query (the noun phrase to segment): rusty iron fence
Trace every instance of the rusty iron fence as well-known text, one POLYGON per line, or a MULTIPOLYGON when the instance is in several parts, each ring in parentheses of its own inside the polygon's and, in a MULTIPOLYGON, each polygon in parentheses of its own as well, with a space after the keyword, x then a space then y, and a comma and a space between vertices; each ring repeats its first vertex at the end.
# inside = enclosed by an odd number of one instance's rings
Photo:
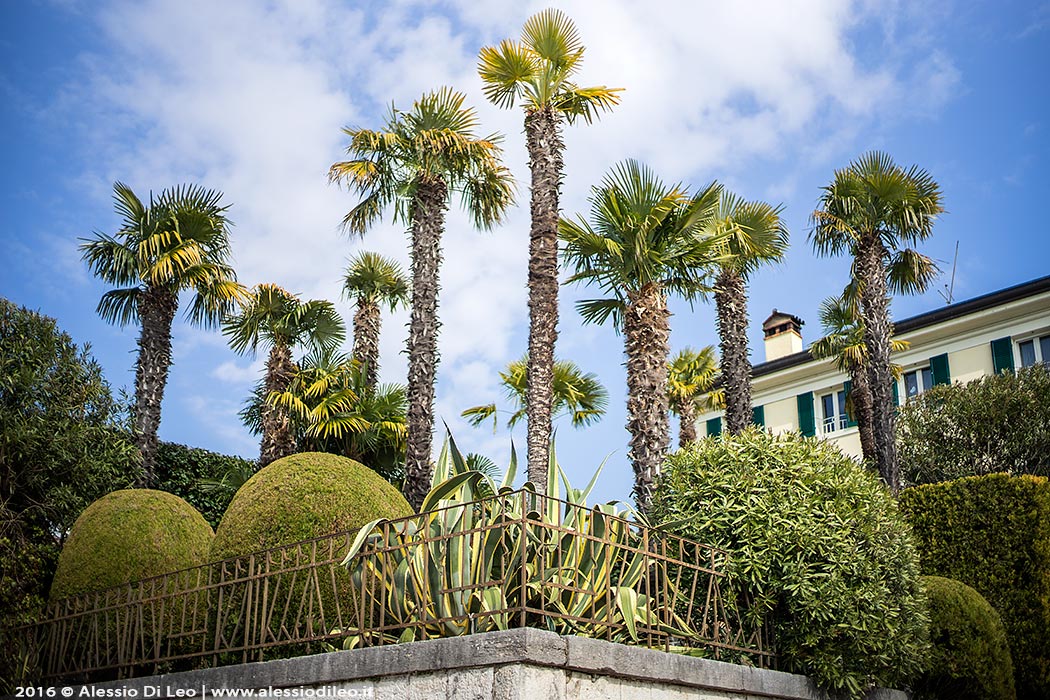
POLYGON ((653 529, 600 506, 591 509, 520 490, 438 509, 399 520, 380 522, 367 534, 343 532, 53 602, 40 623, 17 630, 27 680, 40 682, 104 680, 284 657, 335 649, 385 644, 527 626, 768 667, 775 663, 768 628, 741 596, 725 590, 725 551, 653 529))

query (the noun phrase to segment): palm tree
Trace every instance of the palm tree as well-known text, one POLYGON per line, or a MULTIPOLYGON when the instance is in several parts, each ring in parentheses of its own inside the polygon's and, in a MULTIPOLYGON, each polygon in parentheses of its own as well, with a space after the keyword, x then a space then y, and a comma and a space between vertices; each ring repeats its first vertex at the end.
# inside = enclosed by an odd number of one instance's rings
POLYGON ((133 426, 136 444, 143 458, 142 486, 152 486, 155 480, 154 466, 162 401, 171 362, 171 326, 179 305, 180 291, 194 290, 186 316, 191 325, 214 328, 245 293, 230 263, 228 205, 221 205, 222 193, 192 184, 167 189, 145 205, 126 184, 114 183, 115 210, 122 220, 118 231, 113 236, 98 232, 79 247, 92 272, 108 284, 119 286, 103 294, 96 310, 105 321, 123 326, 136 321, 141 325, 136 366, 133 426))
MULTIPOLYGON (((593 373, 585 373, 572 361, 556 360, 554 367, 554 395, 553 408, 554 420, 561 414, 569 416, 574 427, 582 427, 598 421, 604 415, 608 402, 608 392, 593 373)), ((516 408, 507 422, 507 427, 511 428, 527 414, 527 390, 528 360, 527 356, 509 364, 500 376, 505 392, 516 408)), ((496 403, 468 408, 461 413, 475 427, 492 418, 494 431, 498 428, 496 403)))
POLYGON ((715 357, 714 347, 709 345, 697 351, 687 347, 679 352, 668 365, 668 390, 670 411, 679 417, 679 448, 685 447, 697 440, 696 425, 698 410, 707 409, 724 408, 724 391, 712 391, 718 372, 718 363, 715 357))
POLYGON ((372 252, 363 252, 351 259, 347 268, 344 280, 344 294, 356 301, 357 310, 354 315, 353 326, 354 343, 353 354, 364 369, 367 388, 375 388, 378 383, 379 357, 379 341, 382 321, 380 308, 385 306, 391 311, 408 304, 409 294, 409 283, 401 268, 396 262, 372 252))
POLYGON ((943 212, 941 189, 928 172, 915 166, 906 169, 898 165, 885 153, 871 152, 854 161, 845 169, 836 171, 834 181, 824 188, 817 211, 813 215, 814 225, 809 238, 820 255, 848 254, 853 257, 853 276, 859 283, 861 317, 864 324, 864 340, 868 356, 868 376, 872 397, 872 422, 878 471, 894 494, 900 489, 895 436, 895 417, 892 404, 891 385, 889 291, 888 267, 903 245, 926 239, 931 233, 936 216, 943 212))
MULTIPOLYGON (((298 369, 292 359, 292 348, 301 344, 330 351, 336 349, 345 338, 345 326, 331 302, 323 300, 300 301, 298 297, 274 284, 259 284, 251 290, 249 297, 241 306, 240 313, 226 320, 222 327, 232 349, 239 354, 254 354, 261 342, 270 345, 264 384, 265 395, 285 392, 298 369)), ((296 452, 296 442, 288 414, 278 406, 267 404, 262 407, 261 420, 260 468, 296 452)))
POLYGON ((717 255, 721 238, 708 232, 721 187, 712 184, 690 199, 680 186, 667 187, 649 169, 633 160, 618 164, 591 193, 591 221, 562 219, 560 226, 566 259, 576 269, 570 281, 597 284, 608 298, 580 301, 577 307, 586 322, 602 323, 611 319, 624 336, 627 365, 629 453, 635 475, 634 495, 641 510, 647 509, 655 481, 669 444, 668 389, 669 332, 667 298, 670 293, 691 300, 707 289, 704 281, 717 255))
POLYGON ((780 217, 782 206, 774 207, 764 202, 749 202, 724 191, 719 203, 716 226, 725 237, 714 288, 721 353, 721 373, 726 402, 725 419, 728 432, 737 435, 752 423, 751 384, 751 368, 748 345, 747 282, 750 275, 761 266, 782 260, 788 245, 788 233, 780 217))
MULTIPOLYGON (((859 285, 852 279, 840 296, 825 299, 820 306, 820 320, 826 335, 811 345, 810 354, 816 358, 835 358, 837 368, 850 376, 851 387, 846 408, 858 427, 864 461, 875 464, 876 454, 872 409, 872 397, 867 371, 867 351, 864 342, 864 326, 859 309, 859 285)), ((920 293, 926 290, 935 278, 939 269, 932 259, 913 250, 903 250, 896 253, 888 269, 887 280, 890 290, 899 294, 920 293)), ((891 338, 891 352, 900 352, 911 346, 908 341, 891 338)), ((895 380, 900 378, 901 368, 892 363, 891 370, 895 380)))
POLYGON ((559 10, 547 9, 529 18, 524 25, 520 41, 504 40, 498 46, 481 48, 478 68, 487 98, 500 108, 512 108, 518 100, 525 109, 525 130, 531 174, 531 221, 528 277, 530 318, 528 352, 527 462, 529 479, 541 494, 546 492, 554 393, 554 348, 557 336, 558 308, 558 233, 560 186, 563 176, 563 155, 562 124, 581 118, 590 124, 600 111, 609 110, 619 102, 618 89, 578 86, 572 81, 585 51, 573 22, 559 10))
POLYGON ((441 255, 440 243, 450 194, 457 191, 475 226, 487 229, 500 220, 512 201, 513 180, 500 160, 499 136, 476 137, 474 131, 478 122, 475 111, 464 106, 464 96, 447 87, 422 96, 408 113, 392 109, 383 130, 344 128, 351 141, 347 151, 354 159, 333 164, 329 173, 330 181, 344 181, 363 198, 344 218, 344 225, 351 234, 363 235, 369 225, 380 219, 386 207, 393 207, 394 219, 408 224, 411 234, 412 302, 408 344, 409 364, 405 496, 418 508, 428 492, 432 467, 433 402, 436 376, 438 320, 437 309, 441 255))

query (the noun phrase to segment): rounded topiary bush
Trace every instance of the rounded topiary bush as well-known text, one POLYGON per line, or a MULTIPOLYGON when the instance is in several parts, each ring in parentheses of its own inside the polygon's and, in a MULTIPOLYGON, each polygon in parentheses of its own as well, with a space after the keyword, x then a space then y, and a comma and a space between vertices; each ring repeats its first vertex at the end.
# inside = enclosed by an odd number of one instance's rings
POLYGON ((220 522, 211 550, 213 560, 231 558, 344 530, 354 530, 377 518, 395 519, 414 513, 401 493, 368 467, 348 458, 326 453, 300 453, 275 461, 257 473, 238 490, 220 522))
POLYGON ((911 533, 886 487, 830 443, 792 433, 776 436, 752 428, 740 435, 705 439, 669 457, 657 487, 650 515, 654 523, 667 522, 679 534, 729 551, 723 598, 748 597, 753 610, 771 617, 782 669, 807 674, 824 688, 857 699, 871 686, 900 687, 919 674, 928 645, 927 611, 919 580, 919 564, 911 533))
POLYGON ((52 600, 118 585, 207 563, 213 536, 213 530, 200 513, 184 500, 166 492, 144 489, 129 489, 112 492, 89 505, 75 522, 60 554, 50 594, 52 600))
POLYGON ((931 640, 934 646, 925 672, 914 686, 914 697, 919 700, 1014 700, 1016 696, 1013 678, 1013 667, 1005 630, 999 614, 976 590, 956 580, 928 575, 922 579, 929 600, 931 640))

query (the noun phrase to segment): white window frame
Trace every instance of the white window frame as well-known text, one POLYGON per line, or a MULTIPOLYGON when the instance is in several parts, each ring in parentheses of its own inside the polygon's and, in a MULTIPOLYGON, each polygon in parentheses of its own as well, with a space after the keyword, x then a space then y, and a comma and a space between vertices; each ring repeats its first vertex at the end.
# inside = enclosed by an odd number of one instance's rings
POLYGON ((1023 363, 1023 358, 1021 347, 1023 344, 1031 342, 1033 345, 1034 364, 1050 364, 1050 357, 1046 357, 1042 350, 1042 340, 1050 338, 1050 329, 1041 329, 1041 330, 1016 338, 1014 343, 1016 355, 1015 360, 1016 367, 1021 368, 1028 366, 1023 363))
POLYGON ((820 420, 819 427, 821 434, 831 434, 849 428, 849 419, 845 409, 845 386, 839 387, 817 393, 818 402, 820 406, 820 420), (830 396, 836 414, 830 417, 825 415, 825 400, 830 396), (841 402, 839 399, 841 394, 841 402))
POLYGON ((916 365, 908 368, 903 372, 901 379, 902 389, 901 395, 903 400, 902 403, 906 402, 912 398, 919 396, 933 388, 934 383, 933 381, 932 368, 929 362, 920 365, 916 365), (908 377, 915 374, 917 391, 914 396, 908 393, 908 377), (927 386, 925 379, 929 377, 929 386, 927 386))

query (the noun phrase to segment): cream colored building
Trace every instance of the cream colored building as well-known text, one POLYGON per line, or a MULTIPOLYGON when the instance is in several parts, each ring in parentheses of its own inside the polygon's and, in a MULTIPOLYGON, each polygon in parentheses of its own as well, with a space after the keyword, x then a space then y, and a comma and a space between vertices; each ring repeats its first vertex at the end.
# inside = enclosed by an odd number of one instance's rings
MULTIPOLYGON (((899 403, 939 383, 966 382, 982 376, 1050 360, 1050 275, 1036 280, 943 307, 895 323, 894 337, 909 341, 910 349, 893 355, 894 362, 902 366, 905 375, 895 385, 895 398, 899 403)), ((846 417, 845 398, 850 388, 847 375, 837 370, 832 359, 814 360, 803 347, 800 318, 775 311, 764 323, 766 361, 753 367, 752 394, 754 421, 775 433, 798 430, 808 435, 820 435, 837 443, 845 452, 859 457, 861 450, 857 427, 846 417)), ((699 435, 721 433, 722 413, 708 413, 699 419, 699 435)))

